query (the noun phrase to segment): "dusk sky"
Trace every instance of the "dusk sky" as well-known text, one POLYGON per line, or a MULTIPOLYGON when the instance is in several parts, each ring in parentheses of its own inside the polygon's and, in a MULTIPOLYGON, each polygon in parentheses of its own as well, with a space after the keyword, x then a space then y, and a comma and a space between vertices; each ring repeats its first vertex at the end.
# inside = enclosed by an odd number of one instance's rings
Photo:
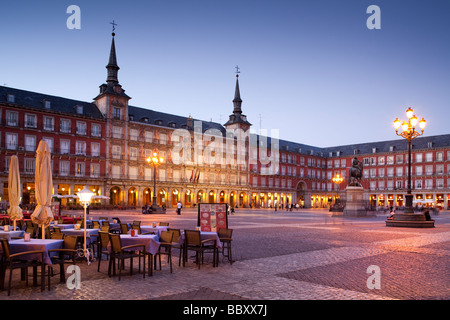
POLYGON ((279 138, 320 147, 398 139, 392 126, 395 118, 406 119, 405 110, 411 106, 419 118, 423 117, 428 121, 424 136, 449 134, 450 88, 450 0, 292 0, 222 0, 74 1, 2 1, 0 24, 0 85, 90 102, 99 92, 99 86, 106 81, 106 70, 111 42, 112 20, 117 23, 115 36, 120 83, 131 98, 130 105, 171 113, 224 124, 232 112, 235 81, 235 65, 240 67, 240 88, 243 112, 256 129, 279 129, 279 138), (371 15, 365 12, 370 5, 377 5, 381 10, 381 29, 369 29, 365 23, 371 15), (65 12, 70 5, 77 5, 81 10, 81 29, 68 29, 66 22, 71 15, 65 12))

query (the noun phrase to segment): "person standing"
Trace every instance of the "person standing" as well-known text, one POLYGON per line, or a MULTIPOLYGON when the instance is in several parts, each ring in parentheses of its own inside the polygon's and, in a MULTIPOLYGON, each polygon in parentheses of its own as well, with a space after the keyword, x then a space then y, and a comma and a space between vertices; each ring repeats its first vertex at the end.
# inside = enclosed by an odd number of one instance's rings
POLYGON ((177 204, 177 214, 180 215, 181 215, 181 212, 182 204, 180 200, 177 204))

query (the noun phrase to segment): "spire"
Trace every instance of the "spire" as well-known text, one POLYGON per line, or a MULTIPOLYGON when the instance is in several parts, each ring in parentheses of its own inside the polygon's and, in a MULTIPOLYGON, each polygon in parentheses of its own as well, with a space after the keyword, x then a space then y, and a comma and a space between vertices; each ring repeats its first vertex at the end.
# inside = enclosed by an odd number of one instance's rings
POLYGON ((108 66, 106 66, 107 70, 107 83, 110 84, 115 84, 119 83, 118 78, 118 70, 120 69, 117 64, 116 52, 115 47, 115 42, 114 40, 115 34, 114 32, 116 23, 115 25, 114 21, 110 24, 113 24, 112 42, 111 47, 108 66))
POLYGON ((236 66, 236 80, 235 95, 233 101, 234 108, 233 111, 234 114, 239 113, 237 114, 242 114, 241 103, 242 105, 242 100, 240 96, 239 82, 238 80, 240 71, 238 66, 236 66))

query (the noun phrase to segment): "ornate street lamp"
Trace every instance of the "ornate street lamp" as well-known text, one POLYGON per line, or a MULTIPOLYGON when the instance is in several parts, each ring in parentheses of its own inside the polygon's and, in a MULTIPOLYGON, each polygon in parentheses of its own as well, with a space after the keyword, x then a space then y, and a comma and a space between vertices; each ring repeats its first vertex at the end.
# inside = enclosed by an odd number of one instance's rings
POLYGON ((414 213, 413 202, 412 188, 411 179, 411 141, 415 138, 422 135, 427 122, 423 118, 419 121, 417 117, 414 115, 414 111, 409 107, 406 112, 408 120, 401 122, 397 117, 394 121, 394 125, 396 132, 396 134, 404 138, 408 141, 408 176, 406 200, 405 208, 404 213, 414 213), (419 126, 420 132, 416 129, 417 123, 419 126), (400 127, 401 131, 399 132, 400 127))
POLYGON ((148 163, 148 164, 153 166, 153 173, 154 187, 153 194, 152 211, 153 211, 157 210, 156 185, 156 167, 164 162, 164 158, 162 157, 158 157, 158 152, 153 152, 153 155, 147 158, 146 160, 148 163))
POLYGON ((89 190, 85 185, 84 188, 77 193, 77 195, 79 198, 80 203, 83 205, 84 209, 84 242, 83 253, 78 255, 83 256, 87 259, 88 266, 90 263, 90 255, 91 255, 88 249, 87 248, 87 244, 86 239, 87 241, 86 228, 87 230, 86 219, 87 207, 90 203, 92 198, 95 194, 89 190))
MULTIPOLYGON (((333 183, 335 183, 338 187, 338 193, 339 191, 339 186, 344 180, 344 178, 340 176, 339 172, 337 175, 332 178, 333 183)), ((335 202, 335 206, 337 204, 336 200, 335 202)))

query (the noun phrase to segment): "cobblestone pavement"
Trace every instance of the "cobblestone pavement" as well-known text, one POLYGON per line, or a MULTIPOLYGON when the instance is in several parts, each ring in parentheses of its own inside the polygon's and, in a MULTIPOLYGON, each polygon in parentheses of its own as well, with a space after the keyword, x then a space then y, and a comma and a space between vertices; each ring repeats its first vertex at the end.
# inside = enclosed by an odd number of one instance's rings
MULTIPOLYGON (((385 227, 386 214, 381 213, 371 218, 354 218, 332 217, 327 210, 312 209, 289 212, 258 209, 241 209, 229 217, 229 227, 233 229, 233 253, 234 263, 230 264, 222 258, 218 268, 213 268, 211 258, 206 255, 205 262, 199 270, 190 258, 185 267, 178 267, 178 251, 174 250, 173 273, 170 273, 167 263, 163 261, 162 270, 154 270, 153 276, 145 278, 135 270, 133 275, 125 274, 120 281, 115 277, 107 277, 107 262, 103 261, 100 272, 97 272, 97 262, 79 264, 81 271, 81 288, 68 290, 67 284, 59 284, 59 276, 52 277, 51 291, 41 292, 39 287, 26 286, 19 278, 19 271, 15 271, 11 296, 7 296, 7 291, 0 292, 0 300, 145 300, 149 299, 164 300, 355 300, 391 299, 412 300, 418 299, 433 300, 446 300, 450 298, 449 282, 450 230, 450 212, 443 212, 433 217, 436 221, 436 227, 431 229, 385 227), (380 271, 380 288, 368 289, 368 279, 375 275, 367 271, 369 266, 378 266, 380 271)), ((107 214, 125 221, 140 220, 145 224, 167 220, 172 228, 191 229, 197 225, 197 212, 192 209, 183 209, 181 217, 171 212, 166 214, 142 215, 137 211, 91 212, 90 216, 94 217, 107 214)))

